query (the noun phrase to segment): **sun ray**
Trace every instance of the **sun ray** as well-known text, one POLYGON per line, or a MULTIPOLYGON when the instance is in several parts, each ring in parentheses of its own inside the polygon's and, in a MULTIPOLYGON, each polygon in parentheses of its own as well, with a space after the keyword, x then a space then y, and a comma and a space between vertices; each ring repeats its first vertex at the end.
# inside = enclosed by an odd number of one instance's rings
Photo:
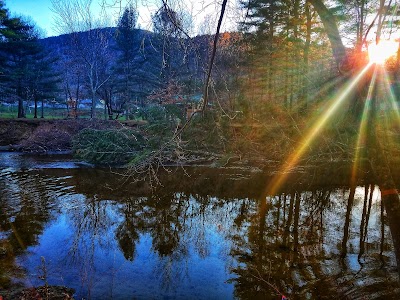
POLYGON ((383 130, 380 131, 380 138, 384 146, 385 145, 390 145, 397 142, 395 136, 391 134, 391 133, 394 128, 399 129, 400 127, 400 118, 399 107, 396 100, 396 96, 390 84, 391 81, 390 76, 386 69, 382 68, 382 80, 384 89, 383 92, 384 94, 381 100, 383 100, 385 105, 379 119, 382 121, 378 123, 384 125, 383 130))
POLYGON ((371 104, 374 91, 376 87, 376 82, 378 70, 378 66, 375 65, 374 70, 367 94, 359 128, 357 141, 356 146, 354 159, 351 176, 351 184, 355 184, 357 176, 357 171, 359 166, 361 153, 361 149, 365 149, 367 140, 368 121, 369 119, 371 108, 371 104))
POLYGON ((295 152, 287 158, 281 169, 267 185, 265 193, 267 195, 274 195, 282 185, 290 172, 297 164, 301 158, 321 131, 328 121, 341 106, 357 85, 364 77, 373 64, 370 63, 363 68, 354 78, 345 85, 335 98, 332 99, 330 104, 326 110, 305 135, 298 145, 295 152))
POLYGON ((393 90, 390 86, 390 80, 388 72, 387 73, 386 69, 383 69, 383 79, 385 84, 385 88, 388 92, 389 98, 388 96, 389 103, 391 110, 395 116, 399 125, 400 125, 400 116, 399 107, 397 103, 395 94, 393 90))

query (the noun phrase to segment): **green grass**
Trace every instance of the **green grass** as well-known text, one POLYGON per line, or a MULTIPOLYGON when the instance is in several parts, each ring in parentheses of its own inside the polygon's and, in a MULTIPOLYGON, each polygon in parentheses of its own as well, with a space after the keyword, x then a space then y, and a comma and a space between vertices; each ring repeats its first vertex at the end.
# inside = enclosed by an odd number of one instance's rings
MULTIPOLYGON (((50 108, 44 108, 44 119, 63 119, 67 118, 67 110, 60 108, 56 109, 50 108)), ((17 107, 10 107, 0 104, 0 118, 4 118, 11 119, 17 118, 18 112, 17 107)), ((34 119, 34 110, 32 109, 27 111, 26 112, 26 119, 34 119)), ((90 118, 90 111, 88 110, 78 117, 81 119, 90 118)), ((96 114, 97 118, 104 118, 104 111, 98 108, 96 114)), ((39 107, 37 114, 37 118, 41 118, 41 110, 39 107)))
MULTIPOLYGON (((44 117, 48 119, 58 119, 65 118, 66 116, 66 110, 64 109, 57 109, 45 108, 44 111, 44 117)), ((17 116, 18 112, 17 107, 10 107, 2 105, 0 105, 0 118, 17 118, 17 116)), ((34 110, 32 109, 26 111, 26 118, 31 119, 35 118, 34 117, 34 110)), ((41 116, 41 111, 42 110, 38 109, 38 118, 42 117, 41 116)))

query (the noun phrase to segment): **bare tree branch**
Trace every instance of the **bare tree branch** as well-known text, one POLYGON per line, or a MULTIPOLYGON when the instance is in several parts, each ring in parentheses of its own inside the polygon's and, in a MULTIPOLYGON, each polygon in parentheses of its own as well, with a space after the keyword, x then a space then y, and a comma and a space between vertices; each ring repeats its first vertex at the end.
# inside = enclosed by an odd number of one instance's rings
POLYGON ((215 33, 214 40, 212 54, 210 60, 206 81, 204 84, 203 101, 204 99, 202 111, 204 115, 209 99, 208 100, 209 89, 209 84, 212 70, 216 54, 218 40, 222 22, 226 7, 227 3, 227 0, 224 0, 222 4, 220 16, 218 22, 216 34, 215 33))

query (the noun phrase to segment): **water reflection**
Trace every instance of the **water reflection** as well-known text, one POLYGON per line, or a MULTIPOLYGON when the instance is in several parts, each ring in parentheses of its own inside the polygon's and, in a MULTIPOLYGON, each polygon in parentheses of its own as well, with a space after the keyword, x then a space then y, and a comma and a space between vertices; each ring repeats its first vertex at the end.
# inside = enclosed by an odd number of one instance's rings
POLYGON ((258 201, 258 206, 246 219, 249 224, 247 236, 235 235, 235 246, 231 254, 241 263, 233 271, 237 276, 235 283, 235 295, 239 298, 252 298, 277 299, 277 294, 285 294, 300 299, 313 299, 321 297, 345 299, 349 298, 354 299, 379 299, 384 296, 388 299, 396 299, 399 294, 397 278, 395 271, 395 259, 391 250, 391 242, 383 238, 389 234, 386 228, 382 237, 380 229, 381 211, 378 197, 371 196, 368 206, 368 215, 364 210, 364 188, 353 189, 321 190, 306 192, 294 192, 258 201), (364 228, 364 235, 360 235, 360 223, 364 228), (347 206, 350 202, 354 206, 347 206))
POLYGON ((0 292, 15 287, 16 281, 32 287, 46 283, 69 286, 76 290, 76 298, 99 299, 155 298, 192 299, 280 299, 282 294, 292 299, 328 299, 332 298, 371 299, 397 299, 400 295, 400 290, 393 247, 380 205, 380 194, 377 188, 365 179, 356 187, 345 186, 346 176, 334 179, 308 173, 297 174, 278 195, 262 195, 268 176, 262 174, 246 173, 239 170, 189 169, 159 175, 162 185, 153 190, 145 183, 123 183, 123 178, 108 170, 88 169, 35 169, 25 170, 4 168, 0 173, 1 234, 0 239, 0 292))

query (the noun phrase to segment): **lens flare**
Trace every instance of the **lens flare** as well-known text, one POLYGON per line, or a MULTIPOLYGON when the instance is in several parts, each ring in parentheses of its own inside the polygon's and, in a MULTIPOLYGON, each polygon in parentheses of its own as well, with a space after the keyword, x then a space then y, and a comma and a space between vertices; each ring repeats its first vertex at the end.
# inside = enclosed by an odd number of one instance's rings
POLYGON ((382 64, 384 64, 386 60, 395 55, 399 48, 399 43, 391 40, 382 40, 377 44, 373 44, 369 45, 368 49, 368 53, 369 57, 371 63, 382 64))
POLYGON ((383 86, 384 94, 381 100, 384 104, 380 119, 384 122, 380 122, 383 127, 383 133, 381 138, 386 145, 396 143, 396 135, 391 134, 392 130, 400 128, 400 112, 395 93, 391 85, 393 80, 388 73, 384 68, 382 68, 383 80, 383 86))
POLYGON ((388 72, 384 69, 383 70, 383 78, 385 86, 385 90, 386 90, 389 97, 385 97, 384 99, 389 102, 388 105, 389 108, 396 118, 398 123, 400 124, 400 109, 397 103, 397 101, 395 93, 391 87, 390 88, 390 84, 391 80, 390 80, 388 72))
POLYGON ((366 98, 359 129, 357 143, 355 152, 355 156, 353 165, 352 170, 351 185, 355 184, 357 176, 357 172, 360 161, 361 151, 363 149, 365 149, 367 140, 367 126, 369 118, 371 107, 371 103, 376 85, 377 75, 378 71, 376 66, 368 89, 367 99, 366 98))
POLYGON ((328 108, 306 134, 303 140, 301 140, 293 154, 288 157, 281 169, 272 179, 267 186, 264 195, 275 195, 277 191, 281 188, 287 177, 293 169, 298 163, 301 158, 307 151, 313 142, 327 123, 338 109, 339 109, 347 98, 354 90, 357 85, 364 77, 372 65, 371 62, 361 70, 342 90, 332 101, 328 108))

